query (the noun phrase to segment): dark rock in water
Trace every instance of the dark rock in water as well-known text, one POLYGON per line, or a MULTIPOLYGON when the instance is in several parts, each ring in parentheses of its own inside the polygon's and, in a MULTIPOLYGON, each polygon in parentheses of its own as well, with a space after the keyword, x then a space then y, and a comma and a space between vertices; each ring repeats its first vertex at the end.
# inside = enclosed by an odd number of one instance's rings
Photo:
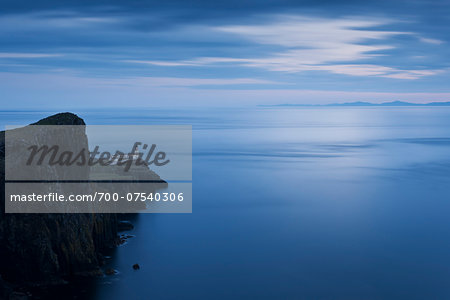
POLYGON ((105 270, 105 274, 108 275, 113 275, 117 273, 117 271, 112 268, 109 268, 105 270))
MULTIPOLYGON (((101 250, 114 244, 117 236, 117 214, 5 214, 4 209, 5 200, 4 179, 5 131, 0 134, 0 178, 1 182, 0 199, 0 273, 4 280, 15 283, 34 285, 44 285, 64 282, 64 278, 76 275, 95 275, 102 271, 99 267, 101 250)), ((76 115, 68 113, 63 113, 46 118, 34 124, 37 125, 85 125, 84 121, 76 115)), ((76 143, 74 147, 87 147, 87 137, 77 136, 76 141, 72 136, 62 137, 68 143, 76 143)), ((37 141, 44 137, 36 136, 37 141)))
POLYGON ((117 245, 121 245, 125 243, 127 240, 127 239, 135 237, 132 235, 127 235, 123 234, 119 236, 117 240, 117 245))
POLYGON ((140 269, 140 265, 136 263, 137 264, 135 264, 132 266, 134 270, 139 270, 140 269))
POLYGON ((134 229, 133 223, 132 225, 129 221, 119 221, 118 224, 118 231, 126 231, 134 229))

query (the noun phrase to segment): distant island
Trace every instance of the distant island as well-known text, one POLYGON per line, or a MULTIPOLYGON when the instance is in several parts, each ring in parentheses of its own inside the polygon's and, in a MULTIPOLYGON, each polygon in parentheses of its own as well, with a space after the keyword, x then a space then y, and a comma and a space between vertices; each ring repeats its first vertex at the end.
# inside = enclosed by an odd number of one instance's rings
POLYGON ((328 106, 343 106, 348 107, 348 106, 352 107, 353 106, 358 107, 365 106, 363 107, 370 106, 385 106, 389 107, 398 106, 450 106, 450 102, 432 102, 420 104, 401 101, 397 101, 378 103, 374 103, 357 101, 357 102, 336 103, 328 104, 290 104, 286 103, 286 104, 262 105, 258 105, 261 107, 305 107, 328 106))

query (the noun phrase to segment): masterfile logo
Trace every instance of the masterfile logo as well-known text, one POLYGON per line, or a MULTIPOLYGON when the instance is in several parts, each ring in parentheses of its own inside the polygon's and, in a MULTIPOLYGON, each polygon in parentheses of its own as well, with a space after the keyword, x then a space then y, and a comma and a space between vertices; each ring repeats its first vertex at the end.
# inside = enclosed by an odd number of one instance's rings
POLYGON ((50 146, 46 145, 39 146, 35 145, 28 147, 30 154, 26 163, 27 167, 33 164, 37 165, 41 165, 48 155, 48 164, 51 166, 57 165, 64 166, 71 166, 75 164, 78 166, 88 165, 89 166, 94 166, 98 164, 102 166, 116 165, 120 166, 124 166, 124 171, 127 172, 133 164, 138 165, 148 165, 163 166, 169 163, 170 159, 166 159, 167 154, 163 151, 159 151, 154 154, 157 144, 152 144, 149 148, 149 145, 141 142, 135 142, 131 151, 127 154, 118 150, 113 155, 108 151, 99 152, 99 146, 95 146, 94 150, 91 153, 88 149, 83 148, 77 153, 70 151, 59 151, 60 147, 57 145, 50 146), (138 147, 143 144, 143 150, 148 152, 147 154, 138 152, 138 147))
POLYGON ((192 212, 192 126, 67 126, 51 126, 33 125, 7 130, 5 134, 5 181, 6 193, 5 212, 10 213, 51 213, 120 212, 124 213, 141 212, 149 213, 162 212, 192 212))

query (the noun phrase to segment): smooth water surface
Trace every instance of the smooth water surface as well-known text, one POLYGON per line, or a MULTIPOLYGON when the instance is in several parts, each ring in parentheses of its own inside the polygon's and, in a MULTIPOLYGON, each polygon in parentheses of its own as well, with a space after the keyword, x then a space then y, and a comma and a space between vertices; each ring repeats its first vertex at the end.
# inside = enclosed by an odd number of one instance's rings
MULTIPOLYGON (((193 214, 169 214, 139 215, 134 218, 135 229, 129 233, 136 236, 115 250, 107 265, 118 270, 119 274, 95 280, 89 287, 75 289, 71 292, 84 298, 105 299, 362 299, 450 299, 450 107, 377 107, 355 108, 312 107, 306 108, 204 109, 200 110, 83 111, 77 112, 89 124, 193 124, 193 214), (141 269, 136 271, 130 266, 139 262, 141 269)), ((51 114, 47 112, 1 112, 2 125, 30 123, 51 114)))

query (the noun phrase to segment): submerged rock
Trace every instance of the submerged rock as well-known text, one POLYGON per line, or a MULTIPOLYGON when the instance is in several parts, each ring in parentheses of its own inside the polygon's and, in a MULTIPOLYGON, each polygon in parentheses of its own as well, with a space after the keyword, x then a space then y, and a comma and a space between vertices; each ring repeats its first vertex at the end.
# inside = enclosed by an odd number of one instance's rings
POLYGON ((118 224, 118 231, 126 231, 134 229, 133 223, 132 225, 129 221, 119 221, 118 224))
POLYGON ((117 273, 117 271, 112 268, 109 268, 105 270, 105 274, 108 275, 113 275, 117 273))

